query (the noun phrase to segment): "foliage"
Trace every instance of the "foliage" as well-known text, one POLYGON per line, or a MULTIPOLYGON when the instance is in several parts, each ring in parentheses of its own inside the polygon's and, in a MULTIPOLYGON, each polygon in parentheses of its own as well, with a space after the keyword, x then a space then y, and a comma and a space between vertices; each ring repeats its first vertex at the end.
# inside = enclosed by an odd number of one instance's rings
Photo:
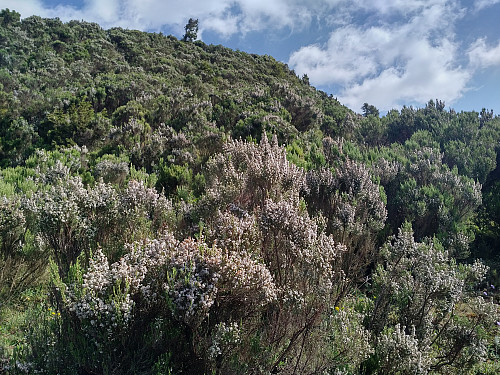
POLYGON ((183 41, 192 42, 197 39, 198 25, 198 19, 193 19, 191 17, 185 27, 186 32, 183 38, 183 41))
POLYGON ((446 371, 446 367, 463 370, 484 359, 487 353, 485 332, 493 327, 498 319, 498 307, 491 302, 470 294, 471 288, 483 279, 487 268, 479 262, 469 265, 458 266, 437 241, 426 243, 414 242, 413 231, 407 222, 400 230, 396 239, 391 243, 386 244, 382 250, 384 264, 379 265, 374 275, 373 296, 376 300, 372 312, 369 325, 373 331, 380 336, 375 345, 375 351, 379 361, 377 371, 381 373, 412 373, 425 374, 432 372, 446 371))
POLYGON ((0 373, 201 374, 403 374, 496 373, 499 367, 498 267, 500 174, 497 166, 500 136, 500 118, 489 111, 456 113, 439 100, 430 100, 424 108, 405 107, 382 114, 366 102, 357 115, 270 56, 260 56, 196 41, 197 20, 189 20, 184 38, 117 28, 106 30, 93 23, 33 17, 21 19, 19 13, 7 9, 0 11, 0 373))

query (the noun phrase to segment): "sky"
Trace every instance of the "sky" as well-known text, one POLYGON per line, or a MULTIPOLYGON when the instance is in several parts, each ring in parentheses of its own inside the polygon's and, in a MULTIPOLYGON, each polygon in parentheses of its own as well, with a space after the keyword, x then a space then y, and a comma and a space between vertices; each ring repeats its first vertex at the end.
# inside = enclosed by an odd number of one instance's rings
POLYGON ((360 113, 364 102, 376 106, 382 113, 405 106, 423 107, 431 98, 446 102, 446 107, 461 111, 480 111, 485 108, 500 116, 500 28, 497 23, 500 16, 500 0, 240 0, 0 0, 0 9, 8 8, 20 12, 22 19, 36 14, 42 17, 57 17, 64 21, 75 19, 96 22, 104 28, 119 27, 167 34, 182 38, 187 21, 191 18, 199 19, 198 38, 208 44, 219 44, 245 52, 270 55, 285 63, 301 77, 306 73, 311 84, 335 97, 343 104, 360 113))

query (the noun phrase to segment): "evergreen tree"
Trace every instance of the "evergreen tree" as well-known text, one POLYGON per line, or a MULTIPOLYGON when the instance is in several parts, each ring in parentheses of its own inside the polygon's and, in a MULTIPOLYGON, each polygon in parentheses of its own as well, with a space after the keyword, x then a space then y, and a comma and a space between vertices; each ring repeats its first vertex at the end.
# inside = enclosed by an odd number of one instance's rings
POLYGON ((365 102, 362 107, 364 117, 369 117, 367 116, 372 115, 376 117, 379 117, 379 111, 376 107, 365 102))
POLYGON ((185 27, 185 34, 183 37, 183 41, 190 42, 192 42, 197 39, 198 25, 198 19, 196 19, 190 18, 188 22, 185 27))

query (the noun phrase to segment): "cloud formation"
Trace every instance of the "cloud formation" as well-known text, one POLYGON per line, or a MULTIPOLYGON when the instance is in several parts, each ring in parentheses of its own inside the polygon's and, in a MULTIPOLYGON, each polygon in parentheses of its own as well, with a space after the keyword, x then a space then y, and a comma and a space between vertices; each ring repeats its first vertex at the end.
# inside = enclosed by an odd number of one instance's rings
POLYGON ((474 3, 474 9, 477 11, 484 9, 484 8, 492 6, 498 3, 500 3, 500 0, 475 0, 474 3))
POLYGON ((336 0, 311 0, 306 3, 299 0, 170 0, 84 0, 82 6, 78 8, 66 5, 58 5, 54 7, 46 6, 42 0, 0 0, 0 8, 12 8, 20 12, 23 17, 35 14, 45 17, 58 17, 64 21, 68 21, 72 19, 82 19, 97 22, 106 28, 114 26, 119 26, 142 30, 159 30, 166 25, 182 28, 189 18, 199 18, 203 28, 227 36, 238 33, 244 34, 253 31, 259 31, 270 28, 278 29, 283 28, 296 29, 308 25, 314 17, 324 9, 328 9, 342 1, 336 0))
POLYGON ((450 1, 425 1, 407 2, 394 0, 389 2, 375 1, 371 3, 372 9, 383 13, 391 12, 406 13, 406 23, 399 18, 397 23, 382 23, 373 26, 351 25, 339 28, 331 32, 328 42, 324 45, 315 45, 303 47, 291 54, 289 64, 300 74, 307 74, 313 84, 320 86, 336 85, 342 87, 338 96, 341 101, 352 108, 360 108, 364 102, 369 102, 384 110, 399 107, 404 103, 413 102, 425 102, 434 96, 451 103, 462 95, 471 76, 470 70, 457 65, 458 46, 454 39, 453 25, 462 14, 456 2, 450 1))
POLYGON ((471 64, 476 67, 483 68, 487 68, 493 66, 500 67, 500 42, 495 46, 491 47, 487 45, 485 38, 480 38, 472 45, 468 52, 468 54, 471 64))

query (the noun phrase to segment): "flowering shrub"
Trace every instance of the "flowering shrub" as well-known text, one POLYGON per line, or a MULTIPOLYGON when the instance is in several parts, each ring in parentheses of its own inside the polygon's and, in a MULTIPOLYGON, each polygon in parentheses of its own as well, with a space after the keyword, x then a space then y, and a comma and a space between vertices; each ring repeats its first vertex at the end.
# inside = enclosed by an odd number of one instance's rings
POLYGON ((207 203, 221 207, 231 203, 245 209, 250 210, 263 205, 266 199, 276 200, 297 198, 304 179, 304 173, 301 169, 288 162, 285 148, 279 146, 275 136, 270 144, 265 133, 259 145, 242 141, 231 140, 224 145, 223 153, 215 156, 208 162, 207 203))
MULTIPOLYGON (((60 324, 51 329, 62 330, 62 336, 56 345, 70 346, 79 341, 88 353, 72 353, 60 348, 69 357, 56 361, 60 367, 74 355, 74 362, 68 369, 68 373, 87 367, 99 372, 105 371, 119 371, 135 361, 147 367, 142 361, 149 361, 149 367, 159 356, 169 352, 177 359, 184 356, 192 356, 196 363, 204 362, 206 367, 211 365, 227 335, 222 333, 223 327, 235 327, 241 319, 256 316, 277 299, 277 292, 272 276, 265 266, 243 252, 229 254, 216 247, 209 247, 202 241, 190 240, 178 241, 168 232, 156 239, 133 243, 125 246, 125 256, 111 264, 100 248, 93 253, 86 271, 78 262, 70 267, 66 283, 56 280, 57 289, 53 292, 55 307, 60 314, 60 324), (137 345, 146 345, 147 351, 137 350, 137 345), (182 340, 183 344, 176 347, 176 340, 182 340), (160 328, 162 332, 155 332, 153 327, 160 328), (157 335, 153 343, 151 335, 157 335)), ((224 344, 225 350, 237 351, 242 349, 234 342, 224 344)), ((241 330, 246 329, 255 322, 251 319, 242 323, 241 330)), ((35 350, 31 354, 31 361, 38 362, 37 354, 35 350)), ((189 361, 178 361, 186 366, 189 361)))
POLYGON ((163 195, 159 195, 154 189, 146 187, 143 182, 131 180, 123 191, 118 190, 110 184, 100 180, 93 186, 85 186, 79 176, 70 176, 68 168, 58 162, 41 175, 42 180, 50 185, 39 190, 26 200, 26 209, 42 239, 53 250, 56 262, 62 275, 66 275, 71 264, 75 261, 83 249, 89 259, 89 249, 96 248, 97 244, 101 245, 107 254, 113 256, 125 242, 146 236, 164 228, 169 220, 172 205, 163 195))
POLYGON ((418 374, 416 375, 428 374, 431 363, 429 349, 425 347, 421 349, 413 327, 410 333, 406 333, 406 327, 397 324, 393 330, 387 330, 382 333, 378 341, 377 346, 378 355, 380 360, 379 365, 379 373, 384 374, 418 374))
POLYGON ((335 259, 346 249, 341 245, 335 243, 332 236, 328 236, 320 230, 316 222, 308 217, 306 212, 300 212, 297 207, 297 203, 287 201, 275 202, 267 200, 260 218, 260 225, 263 235, 262 256, 269 268, 273 273, 277 283, 284 289, 297 288, 306 295, 314 290, 314 294, 321 293, 330 293, 335 272, 335 259))
POLYGON ((129 172, 129 167, 127 163, 123 161, 119 161, 107 160, 105 159, 96 164, 94 171, 97 178, 102 178, 106 182, 120 184, 124 181, 129 172))
MULTIPOLYGON (((345 315, 344 324, 349 320, 353 331, 360 334, 358 341, 342 342, 340 337, 345 336, 340 323, 333 323, 331 309, 345 294, 346 276, 340 260, 349 250, 339 241, 335 242, 335 235, 344 230, 328 234, 328 225, 342 218, 338 207, 341 202, 352 205, 357 227, 349 228, 351 235, 364 230, 368 236, 381 228, 386 214, 378 187, 372 183, 366 169, 354 163, 340 167, 337 178, 325 170, 324 177, 329 181, 330 195, 324 195, 324 190, 312 192, 320 184, 305 186, 304 171, 290 164, 285 158, 284 149, 278 147, 275 138, 270 145, 264 135, 259 146, 242 141, 230 141, 223 154, 214 157, 210 165, 205 202, 216 208, 214 215, 205 215, 207 239, 215 242, 230 255, 243 254, 259 261, 265 268, 275 286, 275 297, 265 310, 249 309, 248 317, 264 313, 267 323, 264 327, 259 322, 242 324, 239 329, 259 333, 257 337, 253 334, 243 339, 247 346, 253 341, 260 349, 252 355, 253 365, 239 370, 248 372, 273 371, 315 373, 328 369, 345 367, 349 361, 344 357, 330 356, 331 352, 349 350, 362 347, 369 353, 368 335, 361 326, 362 315, 338 313, 335 318, 345 315), (327 221, 321 215, 314 219, 310 217, 299 196, 302 190, 309 193, 311 208, 328 209, 329 205, 319 201, 324 198, 338 201, 327 221), (338 189, 343 189, 345 196, 338 193, 338 189), (328 327, 325 331, 318 327, 328 327)), ((250 359, 243 343, 238 352, 239 363, 247 363, 250 359)), ((350 363, 353 370, 359 365, 360 361, 350 363)), ((232 304, 233 314, 241 311, 232 304)), ((310 172, 308 179, 317 176, 310 172)), ((233 287, 231 297, 237 288, 233 287)))
POLYGON ((30 215, 34 216, 42 238, 50 248, 54 249, 54 255, 60 271, 66 275, 71 262, 75 261, 82 248, 86 247, 85 241, 90 230, 89 219, 82 214, 80 207, 87 202, 87 191, 79 177, 67 177, 61 178, 56 163, 56 168, 52 168, 45 175, 47 179, 58 179, 45 190, 38 191, 26 202, 30 215))
POLYGON ((345 373, 357 373, 362 362, 368 359, 374 351, 371 345, 371 334, 363 325, 363 321, 366 313, 358 311, 356 298, 350 297, 343 299, 342 304, 331 308, 331 312, 323 324, 325 324, 325 328, 323 331, 327 336, 324 347, 324 354, 328 359, 330 370, 341 371, 345 371, 345 373))
POLYGON ((230 204, 227 211, 217 211, 206 230, 207 241, 215 241, 219 247, 230 253, 232 253, 244 250, 255 254, 259 254, 262 241, 262 234, 259 229, 258 220, 255 215, 232 204, 230 204))
POLYGON ((307 173, 305 186, 303 192, 310 213, 321 213, 327 220, 327 232, 332 234, 334 239, 346 246, 346 251, 342 253, 342 269, 347 279, 346 288, 362 281, 366 274, 367 267, 374 261, 376 249, 375 239, 378 232, 383 228, 387 215, 382 193, 380 187, 372 182, 369 170, 361 164, 348 160, 333 172, 328 169, 314 170, 307 173))
POLYGON ((376 298, 369 325, 375 335, 383 334, 376 342, 376 352, 379 359, 380 373, 390 373, 413 372, 424 374, 444 368, 467 368, 484 358, 486 337, 483 333, 498 320, 498 307, 475 296, 473 287, 481 281, 488 269, 479 262, 459 267, 438 242, 416 243, 413 237, 413 232, 409 224, 405 224, 399 231, 399 235, 382 249, 384 264, 378 266, 373 279, 373 291, 376 298))

